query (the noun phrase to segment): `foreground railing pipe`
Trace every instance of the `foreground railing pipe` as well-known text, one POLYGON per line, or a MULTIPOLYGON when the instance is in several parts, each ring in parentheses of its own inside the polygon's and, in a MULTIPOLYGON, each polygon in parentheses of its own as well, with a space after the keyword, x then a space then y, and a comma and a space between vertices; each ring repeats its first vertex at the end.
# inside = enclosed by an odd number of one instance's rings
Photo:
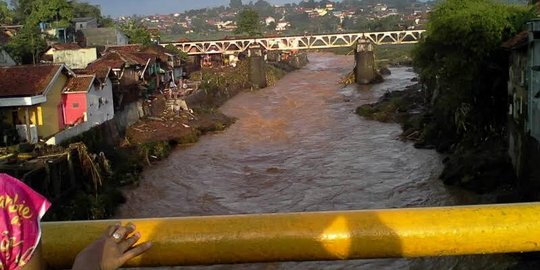
MULTIPOLYGON (((493 205, 458 207, 403 209, 304 213, 174 218, 131 220, 142 234, 144 240, 152 240, 155 244, 146 254, 131 261, 129 266, 165 266, 282 261, 332 260, 374 258, 435 256, 540 251, 540 203, 493 205)), ((43 224, 43 250, 46 261, 53 267, 69 267, 77 253, 93 240, 99 237, 107 226, 114 224, 114 220, 100 221, 47 223, 43 224)))

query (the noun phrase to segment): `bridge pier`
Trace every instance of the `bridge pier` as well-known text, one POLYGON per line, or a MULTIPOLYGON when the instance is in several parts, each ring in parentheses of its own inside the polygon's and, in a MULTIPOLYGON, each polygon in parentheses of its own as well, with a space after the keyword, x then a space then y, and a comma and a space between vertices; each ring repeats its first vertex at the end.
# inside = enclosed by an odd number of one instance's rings
POLYGON ((375 58, 373 50, 373 46, 370 41, 364 40, 359 40, 356 45, 355 56, 355 61, 356 65, 355 68, 355 73, 356 83, 361 84, 369 84, 373 82, 377 79, 379 75, 376 69, 375 62, 375 58))
POLYGON ((264 88, 267 86, 266 69, 266 61, 265 61, 262 49, 259 45, 255 47, 251 47, 248 51, 249 67, 249 79, 252 88, 257 89, 264 88))

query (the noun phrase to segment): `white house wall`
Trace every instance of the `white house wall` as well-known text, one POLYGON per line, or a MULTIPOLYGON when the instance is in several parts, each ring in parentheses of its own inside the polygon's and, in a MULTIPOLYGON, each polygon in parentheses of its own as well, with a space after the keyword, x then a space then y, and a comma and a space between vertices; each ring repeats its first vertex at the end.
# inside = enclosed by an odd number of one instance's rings
POLYGON ((53 59, 54 63, 65 63, 69 68, 76 69, 82 69, 86 68, 88 64, 94 61, 98 58, 97 55, 97 48, 83 48, 85 49, 71 50, 56 50, 53 54, 53 59))
POLYGON ((111 80, 107 77, 105 85, 102 89, 98 89, 94 86, 89 90, 87 98, 87 122, 91 123, 92 126, 98 125, 112 119, 114 116, 114 109, 112 89, 112 84, 111 80))

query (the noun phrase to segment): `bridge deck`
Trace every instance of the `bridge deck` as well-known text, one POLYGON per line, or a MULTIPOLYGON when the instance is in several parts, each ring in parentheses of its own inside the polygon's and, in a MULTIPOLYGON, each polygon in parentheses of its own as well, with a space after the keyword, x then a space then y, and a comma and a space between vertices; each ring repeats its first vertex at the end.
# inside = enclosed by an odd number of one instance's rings
POLYGON ((230 53, 246 51, 251 45, 258 45, 267 50, 293 50, 316 49, 347 47, 351 47, 359 40, 363 39, 371 42, 376 45, 391 44, 400 44, 417 43, 422 37, 425 30, 409 30, 405 31, 373 32, 313 35, 278 37, 271 37, 248 39, 201 41, 197 41, 174 43, 163 43, 162 45, 172 44, 182 51, 192 55, 230 53))

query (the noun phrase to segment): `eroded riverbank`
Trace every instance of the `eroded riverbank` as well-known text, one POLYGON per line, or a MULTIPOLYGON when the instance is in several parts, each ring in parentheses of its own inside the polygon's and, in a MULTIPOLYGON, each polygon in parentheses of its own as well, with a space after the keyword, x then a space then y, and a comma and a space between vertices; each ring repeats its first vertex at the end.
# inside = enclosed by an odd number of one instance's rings
MULTIPOLYGON (((169 158, 145 170, 139 187, 124 191, 128 202, 121 207, 118 217, 132 218, 310 211, 387 208, 468 204, 494 201, 489 195, 479 196, 444 186, 437 178, 442 169, 441 158, 435 151, 415 149, 412 144, 398 140, 401 130, 398 125, 366 120, 353 113, 359 105, 373 102, 387 91, 400 90, 410 84, 415 74, 407 68, 395 68, 383 84, 369 87, 352 86, 341 88, 339 79, 353 68, 353 57, 326 54, 311 54, 309 66, 287 75, 273 87, 254 92, 240 94, 220 108, 225 114, 238 118, 237 122, 225 131, 204 137, 196 144, 175 150, 169 158)), ((497 266, 504 267, 513 263, 504 256, 474 257, 433 260, 389 260, 288 263, 237 265, 233 268, 257 269, 271 267, 286 269, 296 268, 327 269, 364 267, 368 269, 422 269, 460 267, 474 269, 497 266)), ((213 266, 212 269, 228 269, 232 266, 213 266)))

